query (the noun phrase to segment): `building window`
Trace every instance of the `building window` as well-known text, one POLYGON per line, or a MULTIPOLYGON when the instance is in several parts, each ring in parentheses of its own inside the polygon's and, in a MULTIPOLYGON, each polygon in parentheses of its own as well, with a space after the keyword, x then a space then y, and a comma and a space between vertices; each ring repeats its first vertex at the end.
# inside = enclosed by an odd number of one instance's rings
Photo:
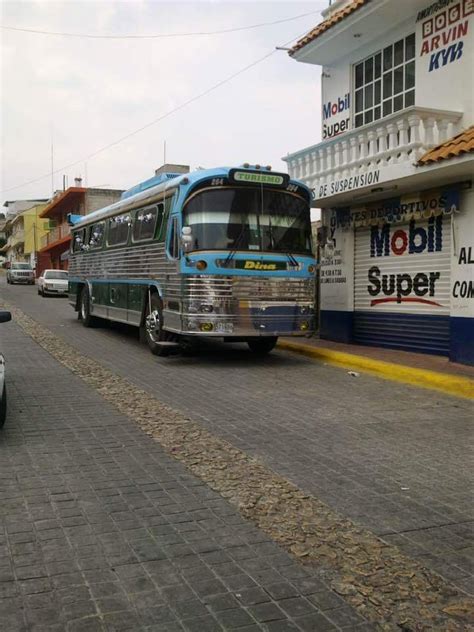
POLYGON ((354 66, 354 79, 355 93, 354 97, 355 111, 355 128, 365 125, 415 104, 415 33, 407 37, 398 41, 360 62, 354 66))

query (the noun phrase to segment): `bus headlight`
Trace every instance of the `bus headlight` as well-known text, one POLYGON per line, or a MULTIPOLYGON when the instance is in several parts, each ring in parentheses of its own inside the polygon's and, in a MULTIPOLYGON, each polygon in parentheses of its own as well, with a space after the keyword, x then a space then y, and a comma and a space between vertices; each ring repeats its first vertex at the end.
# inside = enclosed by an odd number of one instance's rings
POLYGON ((196 264, 196 268, 199 270, 204 270, 207 268, 207 264, 206 261, 202 260, 198 260, 196 264))
POLYGON ((307 331, 309 328, 309 323, 306 321, 304 321, 300 323, 299 327, 301 331, 307 331))
POLYGON ((308 271, 310 274, 314 274, 315 270, 315 266, 313 265, 309 265, 308 267, 308 271))

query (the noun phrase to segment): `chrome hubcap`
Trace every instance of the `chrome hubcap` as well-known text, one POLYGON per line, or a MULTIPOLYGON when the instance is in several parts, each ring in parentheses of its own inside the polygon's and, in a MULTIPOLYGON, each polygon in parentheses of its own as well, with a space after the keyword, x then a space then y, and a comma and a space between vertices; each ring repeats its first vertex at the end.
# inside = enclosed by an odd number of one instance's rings
POLYGON ((146 318, 145 324, 146 332, 152 342, 159 342, 159 336, 161 324, 160 320, 160 316, 159 311, 155 309, 150 312, 146 318))

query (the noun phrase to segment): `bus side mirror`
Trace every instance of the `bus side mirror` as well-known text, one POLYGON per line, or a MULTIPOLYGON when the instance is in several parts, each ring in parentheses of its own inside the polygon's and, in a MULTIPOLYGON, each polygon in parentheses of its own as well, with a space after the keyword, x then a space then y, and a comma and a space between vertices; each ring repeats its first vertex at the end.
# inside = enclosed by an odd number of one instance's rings
POLYGON ((187 226, 182 227, 181 244, 182 248, 185 253, 191 250, 192 242, 192 231, 191 227, 187 226))

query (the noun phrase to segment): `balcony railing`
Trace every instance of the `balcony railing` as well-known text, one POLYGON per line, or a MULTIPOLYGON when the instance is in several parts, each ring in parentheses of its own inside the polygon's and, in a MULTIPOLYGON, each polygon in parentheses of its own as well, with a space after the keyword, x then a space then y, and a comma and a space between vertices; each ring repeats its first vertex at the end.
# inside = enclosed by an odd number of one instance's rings
POLYGON ((64 237, 70 235, 70 227, 67 223, 63 223, 53 229, 46 235, 41 239, 41 248, 44 248, 58 241, 64 237))
POLYGON ((304 180, 310 187, 315 188, 317 198, 325 196, 318 195, 321 185, 328 182, 350 178, 377 169, 381 170, 381 182, 383 178, 382 168, 394 165, 411 165, 415 171, 414 165, 425 152, 456 134, 462 113, 413 107, 397 114, 342 134, 337 137, 292 154, 286 158, 290 175, 295 178, 304 180))

